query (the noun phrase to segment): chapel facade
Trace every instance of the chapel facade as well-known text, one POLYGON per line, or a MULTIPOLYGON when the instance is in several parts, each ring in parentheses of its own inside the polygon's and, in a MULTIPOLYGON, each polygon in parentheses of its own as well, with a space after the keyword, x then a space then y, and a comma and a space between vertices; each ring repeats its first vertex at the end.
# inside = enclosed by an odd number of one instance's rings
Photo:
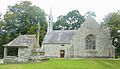
POLYGON ((48 18, 50 19, 48 26, 49 24, 48 29, 47 34, 46 34, 42 44, 43 49, 45 53, 45 56, 52 57, 70 58, 85 58, 83 57, 88 58, 114 58, 115 56, 115 48, 112 44, 112 43, 109 31, 108 29, 105 29, 100 26, 91 15, 88 15, 86 18, 86 20, 84 22, 78 30, 53 30, 51 26, 52 26, 52 18, 48 18), (51 28, 52 30, 49 29, 51 28))

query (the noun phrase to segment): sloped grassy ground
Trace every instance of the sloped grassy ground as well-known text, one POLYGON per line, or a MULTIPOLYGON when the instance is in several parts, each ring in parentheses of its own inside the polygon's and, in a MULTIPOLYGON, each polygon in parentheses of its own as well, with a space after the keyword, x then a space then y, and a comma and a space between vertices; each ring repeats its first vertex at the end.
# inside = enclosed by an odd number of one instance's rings
POLYGON ((38 63, 33 63, 19 64, 0 64, 0 69, 120 69, 120 60, 105 59, 71 59, 71 60, 56 58, 57 59, 53 58, 55 59, 51 59, 47 61, 38 63))

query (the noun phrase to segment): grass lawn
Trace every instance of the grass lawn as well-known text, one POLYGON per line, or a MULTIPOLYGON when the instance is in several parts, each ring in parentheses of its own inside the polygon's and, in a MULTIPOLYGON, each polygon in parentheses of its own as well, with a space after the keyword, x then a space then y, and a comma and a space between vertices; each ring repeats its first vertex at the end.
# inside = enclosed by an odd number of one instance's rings
POLYGON ((74 59, 70 60, 57 58, 55 59, 51 59, 45 62, 36 63, 32 63, 20 64, 0 64, 0 69, 120 69, 120 60, 116 60, 102 59, 76 59, 72 60, 74 59))

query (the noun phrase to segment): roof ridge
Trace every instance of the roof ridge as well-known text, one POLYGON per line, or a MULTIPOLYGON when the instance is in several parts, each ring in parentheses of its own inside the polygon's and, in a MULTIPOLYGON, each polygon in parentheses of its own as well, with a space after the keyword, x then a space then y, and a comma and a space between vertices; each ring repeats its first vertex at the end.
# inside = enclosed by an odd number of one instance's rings
POLYGON ((3 46, 27 46, 32 45, 30 44, 34 42, 31 42, 35 40, 32 38, 36 38, 35 35, 36 34, 32 35, 20 35, 18 36, 14 39, 8 43, 3 46))

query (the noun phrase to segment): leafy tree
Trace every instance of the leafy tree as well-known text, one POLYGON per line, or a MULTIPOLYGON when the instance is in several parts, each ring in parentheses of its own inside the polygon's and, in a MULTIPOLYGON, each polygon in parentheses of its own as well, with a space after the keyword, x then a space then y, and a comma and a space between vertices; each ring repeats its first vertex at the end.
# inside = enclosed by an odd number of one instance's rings
POLYGON ((55 22, 53 27, 55 28, 53 29, 59 29, 63 28, 69 30, 78 29, 80 26, 84 21, 84 17, 80 14, 78 10, 75 10, 68 12, 68 14, 63 16, 64 15, 59 16, 57 21, 55 22))
POLYGON ((4 21, 2 19, 0 22, 0 58, 4 57, 3 56, 3 46, 2 45, 6 43, 7 43, 7 31, 5 29, 5 25, 6 25, 4 21))
POLYGON ((116 11, 118 12, 114 12, 110 13, 107 15, 106 16, 103 20, 104 20, 103 25, 104 25, 110 29, 110 36, 111 34, 113 44, 116 48, 117 55, 120 55, 120 33, 118 33, 118 30, 120 30, 120 11, 116 11))
POLYGON ((38 8, 40 7, 34 6, 33 6, 31 2, 27 1, 22 1, 21 3, 13 5, 14 6, 8 6, 8 8, 6 14, 4 15, 4 19, 6 23, 7 26, 6 29, 9 34, 9 36, 12 40, 13 39, 20 34, 35 34, 36 25, 39 21, 41 27, 41 31, 42 30, 40 34, 41 35, 43 36, 40 36, 41 40, 40 38, 40 43, 41 43, 46 32, 47 23, 46 19, 46 15, 43 9, 38 8))
POLYGON ((47 22, 45 17, 46 15, 44 11, 45 10, 40 9, 39 7, 33 6, 31 2, 27 1, 23 1, 19 4, 16 4, 12 6, 8 6, 8 8, 6 14, 4 16, 4 21, 3 19, 1 20, 0 21, 0 57, 2 57, 3 53, 3 46, 1 46, 9 42, 15 38, 20 34, 33 34, 37 33, 35 31, 37 23, 39 22, 41 27, 40 30, 41 28, 40 35, 40 43, 41 43, 46 32, 47 22))
POLYGON ((69 29, 69 24, 67 23, 66 16, 61 16, 63 15, 59 16, 58 15, 58 20, 54 23, 53 28, 57 30, 60 30, 62 27, 66 29, 69 29))

